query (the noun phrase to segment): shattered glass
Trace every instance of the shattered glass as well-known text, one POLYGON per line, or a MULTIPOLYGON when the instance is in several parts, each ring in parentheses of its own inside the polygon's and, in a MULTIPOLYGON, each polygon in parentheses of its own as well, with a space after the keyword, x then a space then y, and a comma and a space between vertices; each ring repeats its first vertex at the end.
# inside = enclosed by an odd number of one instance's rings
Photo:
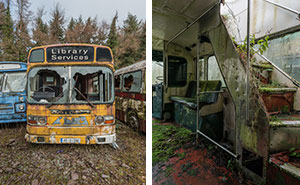
POLYGON ((82 67, 77 66, 72 68, 72 73, 71 71, 72 81, 72 87, 73 87, 71 99, 71 103, 85 103, 88 101, 99 103, 108 103, 113 101, 114 93, 113 74, 110 68, 97 66, 93 67, 82 67))
POLYGON ((142 71, 140 70, 138 71, 137 71, 129 73, 123 75, 123 86, 122 90, 125 92, 139 92, 141 91, 142 77, 142 71))
POLYGON ((49 103, 53 104, 58 103, 58 104, 67 103, 90 103, 88 104, 97 103, 109 103, 113 102, 114 93, 113 88, 114 88, 113 81, 113 75, 112 70, 106 67, 98 66, 58 66, 56 67, 38 67, 34 68, 29 72, 28 77, 28 102, 35 103, 49 103))
POLYGON ((11 73, 6 73, 1 75, 1 88, 4 84, 3 92, 23 92, 25 89, 26 83, 26 72, 9 72, 11 73), (2 83, 3 81, 3 84, 2 83))

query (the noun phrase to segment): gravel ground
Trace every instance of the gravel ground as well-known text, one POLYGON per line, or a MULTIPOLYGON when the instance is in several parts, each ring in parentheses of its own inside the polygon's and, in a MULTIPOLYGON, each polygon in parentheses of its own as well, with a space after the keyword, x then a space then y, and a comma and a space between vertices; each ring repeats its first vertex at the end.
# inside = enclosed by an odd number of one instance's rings
POLYGON ((10 128, 0 128, 0 184, 30 184, 34 185, 43 184, 145 184, 146 178, 145 163, 146 165, 146 152, 145 135, 140 135, 121 123, 117 123, 117 143, 121 149, 117 150, 108 145, 66 145, 34 144, 28 143, 23 139, 26 131, 24 124, 18 124, 10 128))

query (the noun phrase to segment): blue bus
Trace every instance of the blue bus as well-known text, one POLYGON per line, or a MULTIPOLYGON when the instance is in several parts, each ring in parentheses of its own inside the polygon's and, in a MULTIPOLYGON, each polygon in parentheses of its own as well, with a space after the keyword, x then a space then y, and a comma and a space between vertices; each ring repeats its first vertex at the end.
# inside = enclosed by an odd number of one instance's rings
POLYGON ((25 91, 26 83, 26 76, 27 64, 22 62, 8 61, 1 61, 0 64, 0 123, 24 122, 26 122, 26 89, 25 91))

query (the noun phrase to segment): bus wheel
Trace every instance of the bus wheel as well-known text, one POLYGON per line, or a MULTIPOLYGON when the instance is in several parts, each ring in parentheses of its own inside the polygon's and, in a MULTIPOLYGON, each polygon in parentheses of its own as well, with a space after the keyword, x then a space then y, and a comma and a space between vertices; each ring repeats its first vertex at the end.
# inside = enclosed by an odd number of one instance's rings
POLYGON ((134 112, 130 112, 132 113, 129 113, 128 118, 128 122, 130 127, 134 129, 135 131, 139 131, 139 124, 138 119, 135 113, 134 112))

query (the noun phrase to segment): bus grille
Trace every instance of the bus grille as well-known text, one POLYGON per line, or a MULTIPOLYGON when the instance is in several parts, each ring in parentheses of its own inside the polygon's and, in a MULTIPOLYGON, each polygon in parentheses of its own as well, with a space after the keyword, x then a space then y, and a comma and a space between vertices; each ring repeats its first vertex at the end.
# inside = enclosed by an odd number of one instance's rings
POLYGON ((13 105, 11 104, 0 104, 0 113, 6 113, 13 112, 13 105))

